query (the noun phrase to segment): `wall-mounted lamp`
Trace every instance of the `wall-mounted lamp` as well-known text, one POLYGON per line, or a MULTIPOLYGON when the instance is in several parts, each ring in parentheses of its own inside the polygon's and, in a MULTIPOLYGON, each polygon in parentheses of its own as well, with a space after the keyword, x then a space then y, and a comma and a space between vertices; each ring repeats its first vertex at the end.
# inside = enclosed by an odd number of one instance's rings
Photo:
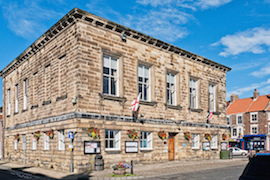
POLYGON ((126 34, 122 34, 121 38, 123 42, 126 42, 126 34))
POLYGON ((140 117, 144 117, 144 114, 140 114, 140 117))
POLYGON ((77 104, 77 98, 74 98, 72 101, 73 105, 77 104))

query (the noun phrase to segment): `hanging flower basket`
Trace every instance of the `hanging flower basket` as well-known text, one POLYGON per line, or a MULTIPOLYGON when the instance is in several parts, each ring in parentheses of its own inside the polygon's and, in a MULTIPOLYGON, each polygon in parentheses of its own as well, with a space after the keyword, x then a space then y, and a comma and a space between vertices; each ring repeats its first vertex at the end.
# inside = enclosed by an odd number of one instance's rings
POLYGON ((184 135, 185 139, 189 141, 191 138, 191 136, 189 132, 185 132, 184 135))
POLYGON ((92 137, 94 139, 98 138, 99 140, 100 136, 100 133, 98 129, 93 127, 90 127, 87 132, 88 136, 92 137))
POLYGON ((14 136, 14 140, 18 140, 19 142, 20 136, 18 133, 15 135, 14 136))
POLYGON ((35 139, 38 141, 41 135, 41 132, 39 131, 33 133, 35 139))
POLYGON ((222 134, 222 139, 225 140, 227 139, 227 135, 226 134, 222 134))
POLYGON ((50 137, 50 139, 53 139, 54 135, 54 131, 51 129, 51 130, 46 132, 46 135, 50 137))
POLYGON ((138 133, 135 129, 131 130, 127 130, 128 136, 130 138, 134 141, 134 139, 139 138, 138 133))
POLYGON ((165 132, 166 131, 159 131, 158 133, 158 137, 163 140, 166 139, 167 135, 165 132))
POLYGON ((231 133, 229 133, 229 137, 231 138, 231 133))
POLYGON ((205 134, 205 139, 208 139, 206 140, 211 141, 212 138, 210 134, 205 134))

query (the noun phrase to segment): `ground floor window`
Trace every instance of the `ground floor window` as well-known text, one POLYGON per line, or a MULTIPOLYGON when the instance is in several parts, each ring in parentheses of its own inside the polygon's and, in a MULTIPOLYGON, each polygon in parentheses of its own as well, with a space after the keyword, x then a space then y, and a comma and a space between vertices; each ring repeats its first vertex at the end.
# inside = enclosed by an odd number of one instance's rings
POLYGON ((152 132, 148 132, 142 131, 141 134, 140 145, 141 149, 152 149, 152 132))
POLYGON ((217 147, 218 141, 217 143, 218 140, 217 135, 212 135, 211 144, 211 148, 213 149, 217 149, 217 147))
POLYGON ((37 139, 34 137, 33 136, 32 143, 32 149, 35 150, 37 149, 37 139))
POLYGON ((18 139, 14 140, 14 150, 17 150, 18 140, 16 140, 18 139))
POLYGON ((121 140, 121 132, 117 130, 105 130, 105 149, 108 150, 120 150, 121 140))
POLYGON ((65 141, 64 130, 59 130, 58 133, 58 140, 59 150, 65 150, 65 141))
POLYGON ((45 132, 44 135, 44 150, 49 150, 49 137, 45 132))
POLYGON ((192 134, 192 149, 199 149, 199 147, 200 139, 199 134, 192 134))

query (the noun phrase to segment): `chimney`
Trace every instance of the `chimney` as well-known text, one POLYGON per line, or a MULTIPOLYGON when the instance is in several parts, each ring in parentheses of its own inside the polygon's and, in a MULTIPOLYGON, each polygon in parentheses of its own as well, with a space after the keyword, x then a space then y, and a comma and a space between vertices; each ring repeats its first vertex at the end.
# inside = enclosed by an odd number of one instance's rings
POLYGON ((237 99, 239 99, 239 96, 235 94, 231 94, 231 98, 230 102, 232 102, 237 99))
POLYGON ((253 95, 254 93, 253 99, 256 99, 259 95, 259 91, 258 93, 257 89, 255 89, 253 95))

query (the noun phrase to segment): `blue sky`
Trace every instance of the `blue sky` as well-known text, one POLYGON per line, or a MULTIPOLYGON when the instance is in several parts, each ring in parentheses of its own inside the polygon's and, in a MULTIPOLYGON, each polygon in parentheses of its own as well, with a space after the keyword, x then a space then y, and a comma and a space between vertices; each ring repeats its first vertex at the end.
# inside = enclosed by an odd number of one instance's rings
MULTIPOLYGON (((66 0, 0 0, 0 36, 0 55, 1 53, 0 66, 1 70, 11 62, 49 28, 73 8, 76 7, 136 30, 146 34, 170 43, 186 50, 233 68, 227 75, 227 101, 232 93, 238 94, 242 98, 252 96, 254 89, 257 88, 261 95, 270 93, 270 0, 135 0, 131 1, 123 0, 82 0, 78 1, 66 0)), ((2 95, 0 99, 0 106, 2 103, 2 95)), ((0 88, 0 93, 2 94, 2 88, 0 88)))

